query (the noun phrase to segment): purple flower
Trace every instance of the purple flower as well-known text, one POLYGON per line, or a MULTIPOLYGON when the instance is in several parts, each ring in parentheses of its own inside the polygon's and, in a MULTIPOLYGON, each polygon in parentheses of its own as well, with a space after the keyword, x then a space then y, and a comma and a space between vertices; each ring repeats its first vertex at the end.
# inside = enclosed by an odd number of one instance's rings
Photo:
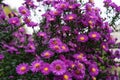
POLYGON ((39 37, 47 38, 47 34, 44 32, 38 32, 37 35, 39 37))
POLYGON ((49 40, 49 45, 58 45, 62 44, 61 40, 58 38, 53 38, 49 40))
POLYGON ((99 70, 97 66, 98 65, 92 64, 90 64, 89 67, 89 74, 92 76, 97 76, 99 72, 99 70))
POLYGON ((101 37, 99 33, 97 32, 90 32, 89 35, 90 38, 96 40, 97 42, 100 38, 101 37))
POLYGON ((110 50, 109 49, 108 44, 106 43, 102 43, 101 46, 102 49, 106 51, 110 50))
POLYGON ((83 79, 85 75, 85 71, 84 70, 76 69, 77 70, 73 70, 72 73, 73 77, 78 80, 80 79, 83 80, 83 79))
POLYGON ((59 10, 66 10, 67 9, 69 4, 66 2, 59 2, 59 3, 55 5, 55 8, 59 10))
POLYGON ((51 72, 50 69, 50 64, 46 63, 43 63, 42 68, 41 66, 41 71, 43 75, 47 75, 51 72))
POLYGON ((38 23, 31 21, 31 19, 27 17, 26 17, 23 19, 25 23, 26 23, 28 27, 34 27, 38 25, 38 23))
POLYGON ((10 22, 8 23, 12 25, 19 26, 20 25, 20 21, 18 17, 11 17, 13 18, 9 18, 8 22, 10 22))
POLYGON ((39 60, 36 60, 32 62, 30 68, 32 72, 39 72, 41 69, 43 62, 39 60))
POLYGON ((65 32, 70 31, 70 27, 68 26, 62 26, 62 31, 65 32))
POLYGON ((61 14, 61 11, 57 10, 53 11, 52 11, 49 13, 53 16, 57 16, 61 14))
POLYGON ((63 74, 63 80, 72 80, 72 75, 68 72, 67 72, 63 74))
POLYGON ((75 14, 70 14, 66 16, 65 20, 70 21, 72 21, 76 19, 77 17, 77 15, 75 14))
POLYGON ((74 54, 73 57, 78 60, 83 62, 87 61, 86 57, 85 57, 84 53, 80 52, 78 54, 74 54))
POLYGON ((51 63, 50 67, 52 72, 56 75, 63 75, 66 71, 66 66, 64 62, 60 60, 55 60, 51 63))
POLYGON ((17 64, 16 71, 19 75, 22 75, 28 72, 29 70, 29 65, 26 63, 22 63, 18 65, 17 64))
POLYGON ((77 40, 80 42, 87 42, 88 40, 88 36, 86 35, 80 34, 79 36, 78 34, 77 40))
POLYGON ((36 47, 35 49, 35 44, 32 42, 30 42, 26 45, 28 46, 25 46, 25 52, 30 53, 35 53, 36 47))
POLYGON ((80 61, 75 61, 75 65, 78 69, 83 70, 85 70, 85 68, 84 64, 79 62, 80 61))
POLYGON ((0 54, 0 61, 4 59, 4 55, 2 54, 0 54))
POLYGON ((20 7, 19 8, 19 12, 23 15, 25 16, 29 16, 30 14, 30 12, 26 7, 22 6, 20 7))
POLYGON ((63 52, 68 52, 69 50, 68 46, 65 44, 61 44, 62 53, 63 52))
POLYGON ((49 50, 44 50, 46 51, 42 52, 41 56, 44 58, 48 59, 54 55, 54 53, 53 52, 49 50))

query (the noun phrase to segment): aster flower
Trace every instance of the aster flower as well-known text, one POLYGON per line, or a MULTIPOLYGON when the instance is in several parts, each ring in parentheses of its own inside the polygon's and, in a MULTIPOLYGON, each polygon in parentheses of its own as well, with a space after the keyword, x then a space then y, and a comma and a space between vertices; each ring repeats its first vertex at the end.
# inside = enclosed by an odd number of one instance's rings
POLYGON ((43 62, 39 60, 36 60, 32 62, 30 68, 32 72, 39 72, 41 69, 43 62))
POLYGON ((27 17, 26 16, 23 20, 27 25, 29 27, 34 27, 38 25, 38 23, 31 21, 31 19, 27 17))
POLYGON ((85 70, 85 68, 84 64, 78 61, 75 61, 75 66, 78 68, 76 69, 85 70))
POLYGON ((80 79, 84 79, 85 75, 85 71, 84 70, 76 69, 77 70, 73 70, 72 73, 73 77, 78 80, 80 79))
POLYGON ((104 51, 108 51, 109 49, 109 48, 107 43, 103 43, 102 42, 101 47, 104 51))
POLYGON ((49 45, 58 45, 62 44, 62 41, 58 38, 53 38, 49 40, 49 45))
POLYGON ((68 52, 69 50, 68 46, 65 44, 61 44, 61 48, 62 52, 68 52))
POLYGON ((47 34, 44 32, 38 32, 37 35, 39 37, 47 38, 47 34))
POLYGON ((53 52, 49 50, 45 50, 45 51, 41 53, 41 56, 44 58, 48 59, 54 55, 54 52, 53 52))
POLYGON ((26 47, 25 45, 25 52, 30 53, 35 53, 36 50, 35 45, 33 42, 29 42, 27 45, 26 47))
POLYGON ((72 80, 72 75, 68 72, 67 72, 63 74, 63 80, 72 80))
POLYGON ((97 32, 90 32, 89 35, 90 38, 96 40, 97 42, 100 38, 101 37, 99 33, 97 32))
POLYGON ((53 16, 57 16, 61 14, 61 11, 59 10, 53 10, 55 11, 50 11, 50 14, 53 16))
POLYGON ((72 21, 76 19, 77 17, 77 15, 75 14, 69 14, 68 16, 67 14, 65 20, 70 21, 72 21))
POLYGON ((18 65, 17 64, 16 71, 19 75, 21 75, 26 74, 29 70, 29 65, 26 63, 22 63, 18 65))
POLYGON ((89 74, 92 76, 97 76, 99 72, 99 70, 96 64, 90 64, 89 67, 89 74))
POLYGON ((50 69, 50 64, 46 63, 43 63, 42 67, 41 68, 41 72, 43 75, 47 75, 51 72, 50 69))
POLYGON ((21 14, 25 16, 29 16, 30 14, 30 12, 26 7, 22 6, 20 7, 18 8, 20 9, 18 9, 21 14))
POLYGON ((18 26, 20 25, 20 21, 18 17, 13 17, 8 20, 9 24, 13 25, 18 26))
POLYGON ((66 10, 68 7, 69 3, 65 2, 60 2, 57 4, 55 4, 55 8, 59 10, 66 10))
POLYGON ((62 26, 62 31, 65 32, 70 31, 70 27, 68 26, 62 26))
POLYGON ((56 52, 59 53, 63 52, 63 50, 62 50, 60 45, 51 45, 50 48, 56 52))
POLYGON ((53 74, 58 75, 63 75, 66 71, 66 66, 64 62, 60 60, 55 60, 50 64, 51 72, 52 70, 53 74))
POLYGON ((77 40, 80 42, 87 42, 88 40, 88 39, 87 35, 80 34, 79 36, 78 34, 77 40))

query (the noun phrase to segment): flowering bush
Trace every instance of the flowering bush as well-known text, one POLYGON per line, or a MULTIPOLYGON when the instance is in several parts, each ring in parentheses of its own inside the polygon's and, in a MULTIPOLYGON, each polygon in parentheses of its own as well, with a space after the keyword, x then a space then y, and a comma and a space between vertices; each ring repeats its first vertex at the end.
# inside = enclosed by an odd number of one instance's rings
MULTIPOLYGON (((65 1, 59 0, 45 0, 42 2, 44 6, 48 7, 47 11, 42 15, 42 19, 41 22, 36 23, 30 19, 31 11, 31 10, 35 10, 39 7, 34 4, 34 1, 30 0, 26 0, 24 4, 17 10, 19 10, 19 14, 11 13, 11 16, 6 16, 2 10, 0 12, 0 24, 4 26, 8 26, 6 28, 2 27, 0 28, 1 32, 0 33, 4 36, 0 36, 0 52, 1 50, 0 58, 1 62, 0 69, 0 75, 2 80, 10 80, 8 79, 17 80, 39 80, 37 79, 44 80, 108 80, 112 79, 117 80, 118 77, 117 74, 112 74, 111 71, 112 67, 116 65, 114 61, 115 57, 110 49, 111 48, 115 45, 115 41, 117 41, 109 34, 113 31, 108 22, 105 22, 103 18, 100 15, 100 9, 95 7, 94 4, 93 0, 88 0, 90 1, 84 4, 82 2, 75 0, 63 0, 65 1), (34 31, 33 35, 27 34, 23 26, 25 23, 28 27, 32 27, 34 31), (34 29, 35 26, 39 26, 40 30, 36 32, 34 29), (4 37, 6 36, 10 36, 8 38, 4 37)), ((37 0, 38 3, 40 3, 40 0, 37 0)), ((106 4, 108 0, 105 1, 106 4)))

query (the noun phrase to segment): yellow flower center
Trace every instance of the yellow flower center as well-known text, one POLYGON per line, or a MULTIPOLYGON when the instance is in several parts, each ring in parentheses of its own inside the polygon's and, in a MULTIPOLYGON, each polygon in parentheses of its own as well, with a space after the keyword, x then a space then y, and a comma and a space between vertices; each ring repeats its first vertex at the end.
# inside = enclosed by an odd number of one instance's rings
POLYGON ((60 65, 56 65, 56 70, 60 71, 61 70, 61 66, 60 65))
POLYGON ((58 11, 54 11, 54 14, 58 14, 58 11))
POLYGON ((49 51, 48 53, 47 51, 45 54, 46 57, 49 57, 50 55, 49 51))
POLYGON ((90 20, 88 23, 89 23, 90 25, 94 23, 90 20))
POLYGON ((72 7, 74 6, 69 6, 70 9, 74 8, 72 7))
POLYGON ((74 17, 73 16, 69 16, 69 20, 73 20, 74 17))
POLYGON ((61 49, 66 50, 66 47, 64 46, 61 47, 63 48, 61 49))
POLYGON ((84 37, 80 37, 80 41, 81 39, 82 41, 86 39, 84 37))
POLYGON ((104 50, 106 47, 105 45, 102 46, 104 50))
POLYGON ((48 71, 48 67, 46 67, 45 66, 44 71, 48 71))
POLYGON ((40 66, 39 62, 38 64, 37 62, 35 65, 35 68, 39 68, 40 66))
POLYGON ((79 56, 78 54, 78 59, 82 59, 83 55, 84 54, 80 54, 79 56))
POLYGON ((26 14, 26 10, 25 9, 21 11, 23 12, 21 13, 26 14))
POLYGON ((24 66, 20 68, 21 71, 25 71, 26 69, 26 67, 24 66))
POLYGON ((69 79, 68 75, 64 75, 64 79, 67 80, 69 79))
POLYGON ((92 34, 92 36, 94 39, 97 35, 96 34, 92 34))
POLYGON ((57 46, 56 44, 54 47, 55 50, 58 50, 59 48, 58 44, 57 46))
POLYGON ((92 68, 92 72, 96 72, 96 69, 94 68, 92 68))
POLYGON ((61 8, 64 8, 66 5, 65 4, 61 4, 61 8))
POLYGON ((75 64, 72 64, 71 67, 74 68, 75 66, 75 64))

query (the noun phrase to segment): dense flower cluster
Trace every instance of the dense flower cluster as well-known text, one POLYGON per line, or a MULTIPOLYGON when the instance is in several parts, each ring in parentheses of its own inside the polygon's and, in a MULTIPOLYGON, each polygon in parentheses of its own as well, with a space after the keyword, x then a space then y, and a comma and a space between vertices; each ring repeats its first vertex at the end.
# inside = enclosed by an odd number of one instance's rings
MULTIPOLYGON (((43 0, 43 5, 49 7, 47 11, 41 16, 43 17, 42 22, 37 23, 32 21, 30 17, 31 13, 30 9, 36 9, 39 7, 35 5, 33 0, 25 0, 25 3, 18 9, 19 13, 20 16, 16 15, 17 16, 9 17, 6 23, 10 24, 13 28, 19 26, 18 30, 13 33, 12 36, 13 37, 10 42, 3 41, 2 44, 3 48, 10 54, 19 56, 22 55, 22 59, 28 59, 28 61, 19 61, 19 59, 16 59, 20 62, 16 64, 16 71, 17 75, 24 76, 24 75, 32 73, 34 75, 41 73, 41 74, 38 79, 49 80, 100 80, 98 79, 107 80, 112 75, 110 70, 112 66, 116 65, 115 64, 114 60, 115 56, 110 49, 112 47, 115 45, 115 39, 110 35, 112 31, 112 30, 108 23, 104 21, 100 15, 100 9, 96 8, 94 4, 93 0, 88 0, 90 1, 84 4, 84 5, 79 2, 76 0, 43 0), (26 33, 24 28, 20 26, 22 22, 29 27, 32 27, 34 30, 34 27, 39 25, 40 29, 37 33, 34 31, 33 35, 30 35, 26 33), (21 17, 21 21, 19 17, 21 17)), ((4 55, 0 55, 0 60, 4 59, 4 55)), ((110 0, 106 0, 105 2, 107 6, 110 0)), ((4 17, 3 13, 0 12, 0 16, 4 17)), ((39 4, 40 1, 41 0, 37 0, 39 4)))

